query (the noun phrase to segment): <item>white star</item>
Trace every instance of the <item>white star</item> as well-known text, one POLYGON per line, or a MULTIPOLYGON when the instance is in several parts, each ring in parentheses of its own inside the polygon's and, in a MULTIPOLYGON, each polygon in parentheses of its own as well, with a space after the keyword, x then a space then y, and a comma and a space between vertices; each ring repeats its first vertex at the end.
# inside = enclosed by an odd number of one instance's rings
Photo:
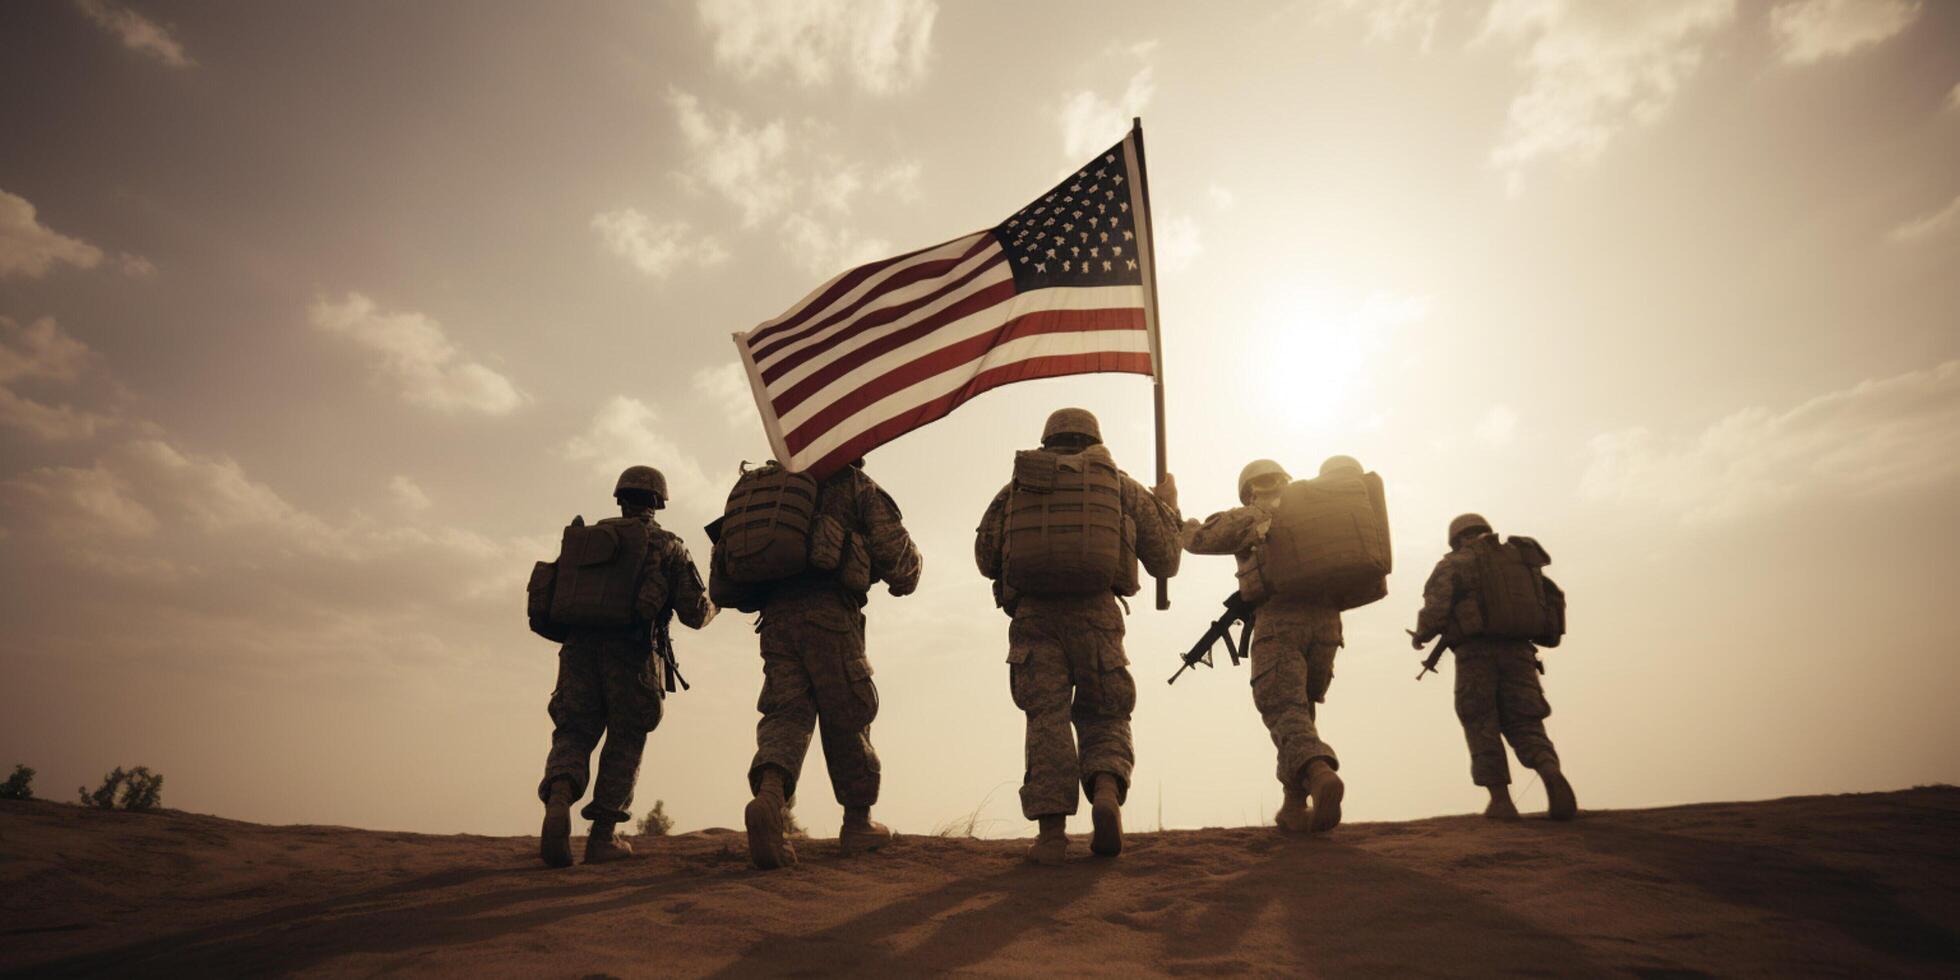
POLYGON ((1133 240, 1133 233, 1129 230, 1123 230, 1123 236, 1125 241, 1133 240))
POLYGON ((1137 262, 1133 259, 1131 260, 1126 260, 1127 270, 1137 270, 1137 262))
POLYGON ((1046 273, 1046 263, 1035 263, 1035 269, 1037 273, 1046 273))
POLYGON ((1106 260, 1101 263, 1103 271, 1107 272, 1112 271, 1112 264, 1110 261, 1106 260))

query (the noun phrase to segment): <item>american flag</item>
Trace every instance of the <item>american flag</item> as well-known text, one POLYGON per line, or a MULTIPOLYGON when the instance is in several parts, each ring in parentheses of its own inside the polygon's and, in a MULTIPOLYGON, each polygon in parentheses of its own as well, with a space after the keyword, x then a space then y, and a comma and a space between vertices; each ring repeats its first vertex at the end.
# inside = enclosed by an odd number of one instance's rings
POLYGON ((788 468, 824 477, 867 451, 937 419, 990 388, 1023 380, 1099 372, 1158 374, 1152 298, 1150 227, 1138 127, 1124 139, 1070 175, 1057 186, 991 229, 849 270, 822 285, 784 314, 734 336, 776 457, 788 468))

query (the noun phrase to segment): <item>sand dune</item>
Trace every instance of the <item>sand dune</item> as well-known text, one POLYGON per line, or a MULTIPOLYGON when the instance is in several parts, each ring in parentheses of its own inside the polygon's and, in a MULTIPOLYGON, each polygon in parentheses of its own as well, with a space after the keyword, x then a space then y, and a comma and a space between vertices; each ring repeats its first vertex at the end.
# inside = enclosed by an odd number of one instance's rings
POLYGON ((1826 973, 1955 975, 1960 969, 1960 788, 1938 787, 1891 793, 1589 813, 1576 822, 1494 824, 1472 816, 1346 826, 1327 839, 1296 839, 1257 827, 1132 835, 1120 860, 1078 858, 1059 870, 1023 866, 1020 842, 903 836, 883 853, 844 860, 827 840, 804 842, 805 865, 770 875, 749 870, 740 833, 715 830, 644 842, 635 862, 552 871, 535 862, 535 839, 416 835, 309 826, 268 827, 185 813, 127 814, 38 802, 0 804, 0 971, 36 975, 440 972, 547 976, 622 975, 1205 973, 1360 975, 1528 973, 1665 976, 1826 973))

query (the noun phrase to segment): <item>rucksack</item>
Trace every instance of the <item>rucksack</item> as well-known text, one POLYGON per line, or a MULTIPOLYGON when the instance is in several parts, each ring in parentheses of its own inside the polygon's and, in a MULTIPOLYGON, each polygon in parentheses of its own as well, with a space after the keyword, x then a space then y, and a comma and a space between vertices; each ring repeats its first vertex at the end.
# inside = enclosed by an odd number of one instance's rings
POLYGON ((1456 605, 1458 628, 1466 636, 1525 640, 1550 648, 1558 645, 1565 630, 1565 598, 1561 589, 1542 570, 1550 561, 1548 554, 1533 538, 1515 536, 1502 541, 1490 533, 1465 544, 1471 559, 1472 581, 1466 597, 1456 605))
POLYGON ((1121 495, 1122 477, 1105 448, 1093 445, 1073 455, 1036 450, 1017 451, 1006 509, 1002 581, 1010 588, 1025 594, 1092 594, 1111 590, 1133 595, 1137 587, 1134 550, 1134 526, 1124 515, 1121 495))
POLYGON ((578 517, 563 532, 560 553, 550 577, 548 619, 554 626, 593 627, 626 626, 637 622, 636 603, 650 545, 650 530, 638 519, 619 517, 604 519, 589 527, 578 517))
POLYGON ((1312 479, 1296 481, 1283 488, 1260 554, 1260 575, 1271 595, 1303 597, 1342 611, 1375 602, 1387 594, 1387 576, 1392 570, 1392 555, 1382 482, 1378 474, 1337 472, 1312 479))
POLYGON ((736 584, 758 584, 789 578, 805 571, 808 566, 809 538, 815 513, 819 486, 817 480, 805 473, 789 471, 772 460, 759 468, 744 470, 729 495, 720 524, 720 536, 715 549, 714 569, 736 584))

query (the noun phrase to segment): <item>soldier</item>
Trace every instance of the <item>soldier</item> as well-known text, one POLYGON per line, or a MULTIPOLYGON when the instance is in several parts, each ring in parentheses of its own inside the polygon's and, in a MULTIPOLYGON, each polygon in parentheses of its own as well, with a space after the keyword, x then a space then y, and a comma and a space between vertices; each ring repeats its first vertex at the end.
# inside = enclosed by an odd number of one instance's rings
MULTIPOLYGON (((1494 545, 1496 538, 1487 520, 1470 512, 1454 519, 1447 530, 1451 551, 1439 561, 1427 582, 1412 644, 1418 650, 1440 634, 1455 654, 1455 707, 1469 746, 1473 782, 1488 789, 1490 800, 1484 815, 1494 819, 1516 819, 1520 816, 1508 790, 1510 778, 1503 740, 1508 740, 1521 763, 1539 773, 1548 793, 1550 819, 1569 820, 1576 814, 1576 798, 1543 723, 1551 710, 1541 688, 1536 646, 1529 640, 1482 635, 1480 628, 1463 629, 1457 609, 1479 589, 1479 574, 1472 548, 1481 542, 1494 545)), ((1510 542, 1527 543, 1541 558, 1543 554, 1534 541, 1513 537, 1510 542)))
MULTIPOLYGON (((586 791, 591 753, 604 736, 592 798, 580 814, 592 822, 584 856, 588 864, 631 857, 631 845, 616 835, 615 826, 627 820, 646 737, 661 721, 663 693, 654 648, 655 633, 671 615, 697 631, 711 621, 716 612, 681 538, 659 526, 654 513, 665 505, 668 492, 663 474, 650 466, 631 466, 619 476, 614 494, 623 516, 600 521, 594 526, 645 534, 644 559, 624 570, 620 596, 631 596, 627 626, 568 626, 560 653, 556 686, 548 706, 555 730, 538 794, 545 805, 541 847, 543 861, 553 867, 570 866, 570 806, 586 791)), ((559 590, 568 589, 560 569, 559 590)))
POLYGON ((1155 576, 1174 576, 1180 561, 1175 481, 1168 475, 1153 492, 1116 469, 1101 441, 1097 419, 1084 409, 1054 411, 1044 426, 1041 451, 1017 454, 1015 479, 992 500, 977 531, 975 553, 979 571, 995 583, 996 600, 1011 617, 1009 658, 1012 699, 1026 714, 1026 766, 1020 794, 1024 816, 1039 823, 1039 836, 1026 854, 1031 862, 1057 865, 1067 856, 1066 818, 1077 811, 1081 791, 1091 796, 1094 827, 1091 848, 1096 855, 1116 856, 1123 845, 1120 808, 1128 792, 1134 759, 1130 723, 1136 692, 1122 644, 1124 624, 1116 598, 1137 592, 1136 560, 1155 576), (1042 564, 1036 541, 1048 541, 1061 520, 1075 520, 1074 539, 1084 544, 1073 555, 1099 555, 1079 569, 1042 564), (1057 492, 1044 494, 1031 487, 1051 477, 1057 492), (1043 498, 1075 502, 1044 512, 1043 498), (1108 516, 1099 523, 1082 515, 1098 511, 1108 516))
POLYGON ((844 810, 839 845, 845 855, 880 848, 892 838, 891 830, 869 818, 880 792, 881 766, 868 732, 880 704, 865 651, 863 608, 870 585, 883 580, 894 597, 914 592, 922 570, 922 557, 903 525, 897 503, 863 471, 861 458, 827 478, 819 487, 815 506, 818 517, 826 515, 844 530, 845 550, 835 570, 812 569, 767 585, 759 625, 764 681, 758 705, 757 749, 748 773, 753 797, 744 814, 751 856, 757 869, 773 869, 797 863, 796 851, 787 839, 786 808, 794 797, 814 726, 819 728, 832 790, 844 810))
MULTIPOLYGON (((1344 792, 1335 751, 1317 735, 1317 704, 1323 702, 1332 679, 1334 659, 1343 642, 1341 610, 1318 598, 1296 594, 1269 595, 1261 574, 1259 550, 1265 545, 1282 492, 1293 478, 1274 460, 1258 459, 1243 467, 1237 485, 1242 506, 1185 524, 1183 546, 1194 554, 1234 554, 1237 560, 1241 597, 1257 605, 1250 648, 1252 698, 1275 744, 1278 756, 1277 777, 1283 786, 1283 802, 1275 816, 1277 826, 1287 832, 1324 832, 1339 825, 1344 792)), ((1348 456, 1334 456, 1323 463, 1319 474, 1362 473, 1360 463, 1348 456)))

